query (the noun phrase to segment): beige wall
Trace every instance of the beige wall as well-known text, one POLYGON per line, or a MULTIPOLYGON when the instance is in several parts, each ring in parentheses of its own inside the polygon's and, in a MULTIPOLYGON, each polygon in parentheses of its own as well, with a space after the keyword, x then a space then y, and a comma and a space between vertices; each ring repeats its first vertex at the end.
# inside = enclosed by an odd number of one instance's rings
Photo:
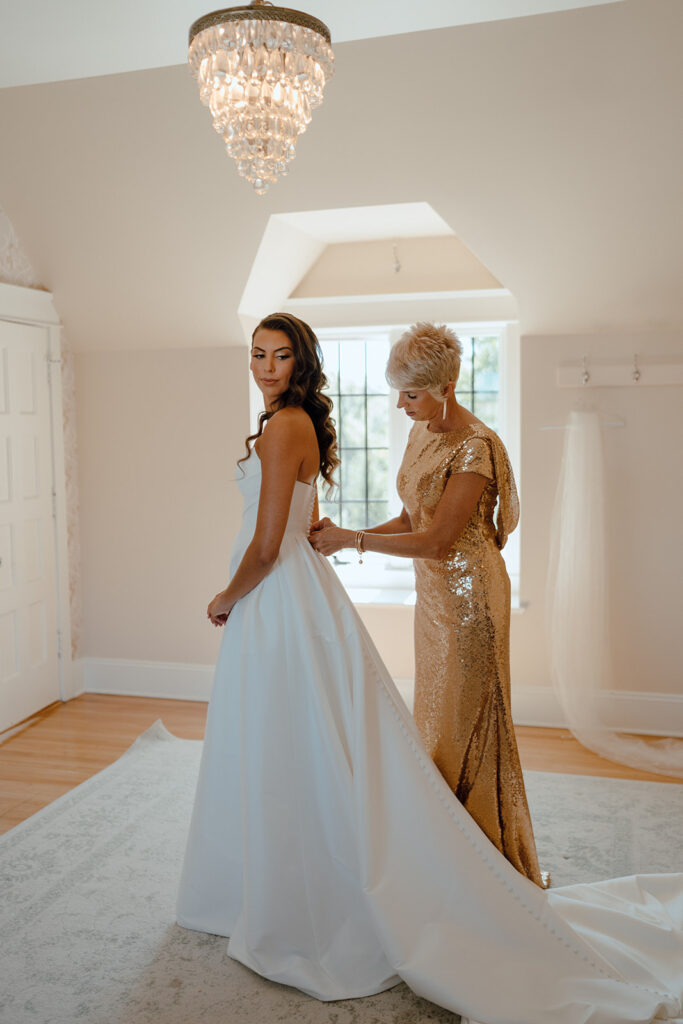
POLYGON ((415 238, 336 244, 327 246, 314 265, 292 293, 293 298, 325 296, 384 294, 501 288, 500 283, 455 236, 447 237, 415 238), (400 264, 399 272, 394 271, 396 256, 400 264))
POLYGON ((379 605, 363 604, 357 606, 357 610, 391 675, 395 678, 412 679, 414 675, 414 648, 413 639, 414 607, 402 605, 379 605))
POLYGON ((248 424, 246 376, 247 354, 244 348, 78 353, 76 366, 82 542, 83 622, 82 655, 87 656, 208 664, 214 661, 220 636, 205 620, 206 604, 227 580, 228 554, 241 517, 241 499, 233 481, 235 460, 241 455, 248 424))
POLYGON ((683 635, 680 625, 683 602, 683 548, 680 542, 680 517, 683 504, 683 462, 680 449, 683 432, 683 406, 680 387, 631 387, 567 389, 556 387, 556 367, 562 363, 580 362, 584 353, 594 362, 630 362, 636 351, 643 363, 661 357, 683 358, 683 333, 651 333, 521 338, 522 565, 521 598, 529 604, 522 615, 513 617, 512 640, 513 683, 523 685, 548 685, 549 673, 545 636, 544 595, 551 518, 564 440, 562 430, 544 431, 540 427, 565 423, 573 406, 580 400, 594 405, 609 420, 624 420, 625 427, 603 429, 608 519, 609 584, 611 608, 611 641, 615 664, 615 689, 680 694, 683 635))

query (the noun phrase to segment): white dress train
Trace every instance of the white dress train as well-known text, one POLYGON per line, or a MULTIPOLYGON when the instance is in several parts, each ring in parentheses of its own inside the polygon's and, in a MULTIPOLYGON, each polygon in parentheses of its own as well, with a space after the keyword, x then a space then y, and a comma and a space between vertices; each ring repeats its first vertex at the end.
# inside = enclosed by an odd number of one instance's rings
MULTIPOLYGON (((457 801, 426 753, 411 717, 334 571, 307 541, 314 491, 297 481, 279 557, 269 575, 235 606, 224 629, 211 700, 198 786, 178 899, 178 922, 185 927, 229 937, 228 954, 268 979, 295 987, 323 1001, 378 993, 404 979, 415 992, 473 1022, 488 1024, 647 1024, 655 1020, 683 1021, 683 875, 645 875, 542 891, 508 864, 457 801)), ((254 533, 261 478, 259 457, 252 453, 239 485, 245 500, 242 526, 232 551, 233 572, 254 533)))

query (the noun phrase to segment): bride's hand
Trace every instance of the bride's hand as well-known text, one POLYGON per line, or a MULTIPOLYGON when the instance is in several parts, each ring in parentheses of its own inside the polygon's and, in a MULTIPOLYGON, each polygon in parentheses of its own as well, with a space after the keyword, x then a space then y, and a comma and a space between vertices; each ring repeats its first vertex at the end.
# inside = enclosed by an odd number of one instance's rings
POLYGON ((207 609, 207 616, 215 626, 221 626, 225 624, 234 605, 226 601, 225 596, 225 592, 219 592, 210 603, 207 609))
POLYGON ((353 545, 353 532, 336 526, 328 520, 329 525, 324 525, 325 519, 316 525, 317 529, 309 535, 309 541, 316 550, 327 556, 331 555, 343 548, 353 545))

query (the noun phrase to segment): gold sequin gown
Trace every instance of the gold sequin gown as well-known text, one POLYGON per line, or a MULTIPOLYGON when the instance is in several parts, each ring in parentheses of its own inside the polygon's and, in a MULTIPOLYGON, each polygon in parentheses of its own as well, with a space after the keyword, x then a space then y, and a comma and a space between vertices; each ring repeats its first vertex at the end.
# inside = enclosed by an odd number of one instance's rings
POLYGON ((451 474, 472 472, 488 478, 476 508, 449 554, 443 559, 415 559, 417 598, 415 613, 415 683, 414 716, 427 750, 455 795, 492 842, 520 872, 541 885, 538 861, 511 715, 509 658, 510 584, 501 550, 518 520, 519 508, 515 483, 506 450, 496 434, 482 424, 473 424, 443 433, 430 432, 425 421, 414 424, 398 476, 398 490, 415 532, 428 528, 451 474))

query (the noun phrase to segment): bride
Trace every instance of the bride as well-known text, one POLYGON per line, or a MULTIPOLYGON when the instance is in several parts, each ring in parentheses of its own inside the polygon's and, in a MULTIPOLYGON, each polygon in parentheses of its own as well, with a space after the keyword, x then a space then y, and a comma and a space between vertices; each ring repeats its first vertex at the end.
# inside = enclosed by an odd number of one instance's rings
POLYGON ((232 552, 230 584, 208 606, 209 619, 224 629, 210 705, 199 780, 178 897, 179 925, 229 937, 228 954, 263 976, 327 1001, 369 995, 405 980, 415 992, 463 1016, 465 1024, 646 1024, 655 1020, 683 1021, 683 876, 637 876, 544 892, 509 865, 455 798, 424 749, 412 719, 357 614, 325 558, 312 549, 307 538, 312 516, 317 518, 316 477, 330 481, 338 459, 317 341, 309 326, 289 314, 273 314, 258 324, 252 339, 251 370, 266 402, 239 484, 244 500, 243 522, 232 552))

